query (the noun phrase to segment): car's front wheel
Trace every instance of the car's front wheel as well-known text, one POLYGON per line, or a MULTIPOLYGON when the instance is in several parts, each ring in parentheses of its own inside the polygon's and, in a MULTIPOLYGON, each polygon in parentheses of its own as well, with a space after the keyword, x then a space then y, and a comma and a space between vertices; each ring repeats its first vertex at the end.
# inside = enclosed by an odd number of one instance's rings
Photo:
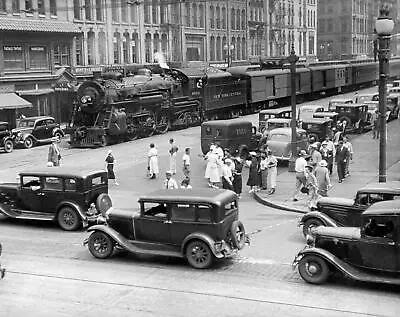
POLYGON ((29 149, 33 147, 34 143, 34 141, 32 137, 27 137, 24 141, 24 147, 27 149, 29 149))
POLYGON ((59 212, 57 217, 58 223, 61 228, 66 231, 74 231, 78 229, 81 225, 82 223, 77 211, 70 207, 63 207, 59 212))
POLYGON ((88 240, 88 247, 91 254, 95 257, 100 259, 104 259, 108 257, 113 253, 114 249, 114 242, 111 237, 107 234, 99 231, 94 231, 90 236, 88 240))
POLYGON ((313 218, 305 221, 303 225, 303 234, 305 238, 310 232, 310 230, 319 226, 323 226, 324 225, 322 221, 318 219, 313 218))
POLYGON ((330 274, 330 270, 328 265, 326 261, 320 257, 315 255, 306 255, 298 262, 298 270, 301 277, 307 282, 313 284, 321 284, 327 281, 330 274))
POLYGON ((208 245, 203 241, 199 240, 195 240, 188 243, 186 250, 186 257, 189 264, 193 267, 199 269, 204 269, 210 267, 213 261, 213 255, 208 245))
POLYGON ((14 148, 14 144, 12 140, 10 139, 9 139, 4 142, 4 150, 7 154, 8 153, 12 152, 14 148))

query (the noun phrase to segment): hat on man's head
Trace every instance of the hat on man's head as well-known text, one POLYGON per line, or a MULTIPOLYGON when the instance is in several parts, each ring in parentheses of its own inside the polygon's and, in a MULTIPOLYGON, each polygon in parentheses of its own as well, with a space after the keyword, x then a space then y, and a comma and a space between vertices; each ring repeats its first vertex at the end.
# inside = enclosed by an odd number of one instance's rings
POLYGON ((232 162, 232 160, 228 158, 226 159, 225 160, 225 164, 231 164, 232 162))
POLYGON ((304 167, 310 170, 313 170, 313 166, 310 165, 307 165, 304 167))
POLYGON ((321 160, 319 163, 320 166, 323 167, 327 167, 328 165, 326 160, 321 160))
POLYGON ((248 153, 252 156, 257 156, 257 153, 254 151, 252 151, 248 153))
POLYGON ((328 145, 328 142, 324 141, 320 144, 323 145, 321 146, 328 145))
POLYGON ((313 143, 309 146, 316 149, 317 147, 318 149, 318 145, 315 141, 315 143, 313 143))
POLYGON ((166 170, 166 175, 172 175, 173 174, 172 171, 168 170, 167 172, 166 170))
POLYGON ((306 156, 307 154, 308 153, 304 150, 300 150, 299 155, 300 156, 306 156))

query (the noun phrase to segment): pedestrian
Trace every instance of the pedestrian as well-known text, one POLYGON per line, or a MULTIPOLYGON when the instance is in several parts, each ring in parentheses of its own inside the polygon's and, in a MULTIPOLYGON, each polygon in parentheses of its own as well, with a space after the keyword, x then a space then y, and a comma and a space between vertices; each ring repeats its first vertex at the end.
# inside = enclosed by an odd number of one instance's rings
POLYGON ((179 188, 177 183, 175 179, 172 178, 172 171, 166 171, 166 179, 164 181, 164 188, 167 189, 177 189, 179 188))
POLYGON ((334 158, 333 151, 328 147, 329 145, 329 143, 325 141, 323 141, 320 149, 322 160, 325 160, 327 163, 327 167, 329 171, 329 174, 332 175, 333 169, 333 162, 334 158))
POLYGON ((186 178, 182 180, 181 184, 181 188, 186 189, 192 189, 192 186, 190 184, 190 179, 188 178, 186 178))
POLYGON ((232 185, 233 178, 232 171, 231 167, 232 161, 230 158, 226 158, 222 167, 222 188, 224 189, 228 189, 233 191, 233 183, 232 185))
POLYGON ((242 190, 242 174, 243 164, 243 160, 240 156, 240 154, 239 150, 236 150, 233 158, 233 162, 235 166, 235 168, 233 172, 233 188, 236 194, 240 197, 242 190))
POLYGON ((344 146, 348 149, 349 153, 349 158, 350 159, 346 160, 345 173, 345 177, 346 177, 350 175, 349 170, 349 165, 351 160, 352 162, 353 158, 353 154, 354 154, 352 145, 348 137, 346 136, 344 136, 343 139, 344 146))
POLYGON ((274 193, 275 193, 276 188, 277 170, 277 166, 278 162, 275 156, 273 155, 271 150, 267 150, 267 171, 268 169, 267 176, 267 189, 269 189, 268 195, 269 194, 270 195, 274 193))
POLYGON ((373 132, 373 139, 379 139, 380 133, 380 122, 379 113, 379 109, 376 109, 374 113, 372 113, 371 122, 372 122, 373 132))
POLYGON ((261 173, 261 189, 266 190, 267 190, 268 175, 267 160, 267 156, 265 153, 261 153, 260 167, 261 173))
POLYGON ((322 159, 321 153, 318 150, 318 145, 316 141, 315 143, 311 144, 311 149, 310 153, 311 157, 310 158, 309 165, 310 165, 315 169, 316 167, 322 159))
POLYGON ((178 149, 173 138, 170 138, 169 143, 170 143, 169 156, 170 154, 169 161, 169 165, 170 169, 169 169, 173 174, 174 176, 176 173, 176 161, 178 149))
POLYGON ((215 152, 218 156, 218 160, 219 164, 218 168, 219 172, 220 178, 222 177, 222 167, 223 161, 222 161, 224 157, 224 152, 220 144, 221 143, 216 142, 215 145, 215 152))
POLYGON ((218 153, 214 145, 210 145, 210 151, 206 154, 205 159, 207 160, 207 164, 205 174, 205 178, 207 178, 209 182, 208 186, 214 188, 218 188, 218 184, 220 183, 220 171, 219 171, 221 163, 218 153))
POLYGON ((325 140, 322 142, 325 142, 327 145, 328 150, 332 151, 333 155, 334 155, 335 150, 335 146, 334 143, 329 135, 326 135, 325 140))
POLYGON ((334 133, 333 142, 335 147, 337 147, 339 143, 339 141, 343 140, 343 133, 340 129, 334 128, 333 130, 335 134, 334 133))
POLYGON ((114 169, 115 159, 112 153, 112 150, 108 150, 107 155, 105 160, 106 164, 106 168, 108 177, 109 180, 113 180, 115 185, 119 185, 119 184, 116 179, 114 169))
POLYGON ((185 153, 182 158, 183 162, 183 173, 186 178, 190 178, 190 148, 188 147, 186 148, 185 149, 185 153))
POLYGON ((157 176, 159 172, 158 159, 158 151, 155 146, 154 143, 150 143, 150 148, 148 152, 148 170, 150 178, 151 179, 155 179, 157 176))
MULTIPOLYGON (((58 137, 52 137, 51 140, 52 143, 50 144, 48 154, 48 163, 51 163, 51 166, 60 166, 60 161, 62 158, 58 144, 60 141, 58 137)), ((47 165, 50 166, 50 164, 47 165)))
POLYGON ((254 193, 252 192, 257 191, 260 184, 259 171, 259 162, 257 158, 257 153, 253 151, 252 151, 248 154, 250 154, 251 158, 249 169, 249 175, 248 179, 247 184, 250 188, 249 193, 254 193))
POLYGON ((298 195, 300 192, 301 188, 305 186, 306 185, 305 168, 307 166, 307 162, 305 158, 307 154, 305 150, 301 150, 299 153, 299 157, 296 159, 295 163, 296 183, 295 187, 295 191, 293 195, 293 201, 298 201, 298 195))
POLYGON ((327 161, 323 160, 322 159, 319 163, 319 164, 315 170, 315 174, 317 181, 318 190, 318 194, 321 196, 326 197, 328 196, 327 192, 331 186, 329 171, 327 167, 328 165, 327 161))
POLYGON ((340 140, 336 152, 336 156, 335 158, 337 166, 337 170, 339 182, 341 184, 345 176, 345 171, 346 163, 349 158, 349 153, 348 148, 344 146, 344 144, 343 140, 340 140))
POLYGON ((313 172, 313 167, 309 165, 308 164, 305 168, 306 186, 308 190, 309 199, 308 202, 308 206, 310 210, 315 210, 317 207, 317 201, 319 197, 318 192, 318 186, 316 177, 313 172))

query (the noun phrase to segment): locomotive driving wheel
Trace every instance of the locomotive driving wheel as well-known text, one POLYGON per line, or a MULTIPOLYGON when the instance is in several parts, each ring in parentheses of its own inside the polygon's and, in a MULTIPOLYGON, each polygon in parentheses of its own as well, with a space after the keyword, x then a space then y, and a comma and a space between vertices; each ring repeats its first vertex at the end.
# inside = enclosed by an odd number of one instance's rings
POLYGON ((134 124, 129 124, 127 127, 127 139, 130 141, 136 140, 138 137, 138 127, 134 124))
POLYGON ((164 134, 165 133, 169 130, 170 126, 170 121, 167 115, 166 114, 162 114, 157 122, 156 127, 156 132, 160 134, 164 134))
POLYGON ((143 137, 149 137, 153 135, 156 131, 156 121, 155 114, 150 114, 146 119, 143 126, 143 137))

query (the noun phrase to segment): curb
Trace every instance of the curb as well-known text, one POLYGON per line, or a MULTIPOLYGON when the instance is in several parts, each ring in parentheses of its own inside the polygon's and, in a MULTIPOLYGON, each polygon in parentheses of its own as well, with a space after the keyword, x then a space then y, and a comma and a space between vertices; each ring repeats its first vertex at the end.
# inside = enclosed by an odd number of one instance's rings
POLYGON ((281 205, 276 204, 270 201, 263 198, 255 192, 253 192, 253 198, 258 202, 266 206, 281 210, 287 211, 304 214, 308 213, 308 211, 292 208, 281 205))

